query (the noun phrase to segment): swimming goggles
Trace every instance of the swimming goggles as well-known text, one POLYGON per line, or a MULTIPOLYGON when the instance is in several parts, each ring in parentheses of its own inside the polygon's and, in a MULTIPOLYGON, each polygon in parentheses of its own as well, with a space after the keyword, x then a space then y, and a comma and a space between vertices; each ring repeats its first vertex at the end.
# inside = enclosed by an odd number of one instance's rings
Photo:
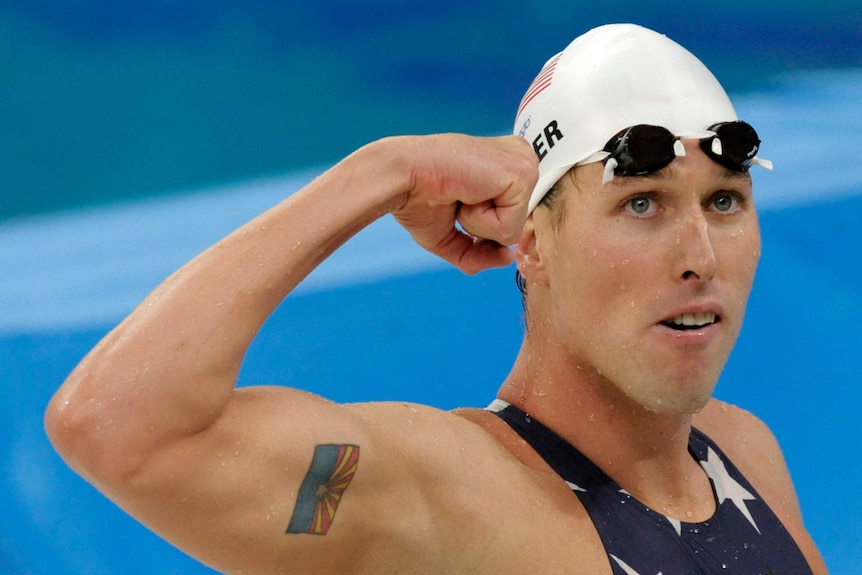
MULTIPOLYGON (((623 176, 635 176, 648 174, 664 168, 676 157, 685 156, 685 148, 680 138, 664 127, 644 124, 640 124, 622 130, 609 140, 602 151, 605 153, 603 183, 612 180, 614 175, 623 176)), ((732 171, 746 173, 753 164, 761 165, 767 169, 772 169, 772 162, 756 157, 761 142, 753 127, 744 121, 732 121, 714 124, 701 133, 700 147, 712 160, 732 171)))

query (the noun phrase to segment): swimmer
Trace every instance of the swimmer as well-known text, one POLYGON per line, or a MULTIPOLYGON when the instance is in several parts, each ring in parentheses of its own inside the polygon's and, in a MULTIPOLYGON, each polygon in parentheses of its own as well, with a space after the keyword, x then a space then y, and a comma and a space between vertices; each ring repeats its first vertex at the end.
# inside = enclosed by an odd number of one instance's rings
POLYGON ((756 416, 711 397, 739 333, 761 249, 749 169, 767 166, 755 128, 738 117, 724 90, 699 60, 672 40, 642 27, 620 23, 588 31, 547 62, 522 98, 511 137, 480 138, 457 134, 384 138, 356 151, 299 191, 206 250, 165 281, 87 355, 58 390, 45 413, 48 436, 68 464, 123 509, 185 552, 224 573, 491 574, 826 574, 826 568, 807 530, 776 438, 756 416), (490 406, 446 411, 401 403, 336 404, 308 392, 279 386, 235 388, 244 354, 265 320, 303 278, 355 233, 385 214, 392 214, 420 246, 469 274, 514 263, 524 302, 525 332, 520 352, 490 406))

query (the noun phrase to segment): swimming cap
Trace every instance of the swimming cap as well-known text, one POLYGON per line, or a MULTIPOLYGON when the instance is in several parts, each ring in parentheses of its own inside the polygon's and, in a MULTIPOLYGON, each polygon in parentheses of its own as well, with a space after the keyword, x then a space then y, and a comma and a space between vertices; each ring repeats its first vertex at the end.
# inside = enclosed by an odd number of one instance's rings
POLYGON ((738 120, 728 96, 712 73, 689 51, 661 34, 634 24, 612 24, 596 28, 580 36, 546 63, 523 97, 516 115, 514 133, 529 141, 539 158, 539 178, 529 201, 529 212, 534 209, 552 186, 573 166, 603 160, 608 154, 602 150, 609 139, 623 129, 642 123, 664 127, 680 138, 704 138, 710 134, 705 129, 714 123, 738 120))

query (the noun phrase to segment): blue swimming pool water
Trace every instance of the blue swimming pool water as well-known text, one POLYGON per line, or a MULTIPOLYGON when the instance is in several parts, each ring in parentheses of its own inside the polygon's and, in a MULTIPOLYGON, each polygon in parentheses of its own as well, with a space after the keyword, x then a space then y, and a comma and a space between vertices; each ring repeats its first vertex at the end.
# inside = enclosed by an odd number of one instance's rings
MULTIPOLYGON (((0 451, 0 574, 209 573, 117 510, 64 466, 46 442, 40 416, 51 394, 83 354, 162 278, 209 243, 298 188, 348 148, 384 133, 454 129, 489 135, 505 131, 516 99, 515 76, 528 83, 541 59, 558 47, 565 30, 594 23, 568 4, 556 12, 519 13, 514 3, 479 2, 465 12, 448 3, 409 2, 410 16, 396 16, 394 1, 371 1, 364 12, 345 2, 325 2, 296 14, 280 2, 227 2, 129 3, 126 10, 104 1, 74 10, 63 3, 29 0, 0 6, 0 47, 18 84, 0 84, 0 101, 20 115, 1 114, 0 171, 6 183, 0 215, 0 451), (241 84, 198 105, 195 96, 229 85, 228 78, 241 84), (384 50, 407 36, 422 38, 421 46, 384 50), (262 33, 259 19, 284 25, 262 33), (340 84, 327 79, 333 70, 345 73, 340 84), (142 75, 160 80, 148 91, 142 75), (343 62, 347 47, 358 61, 343 62), (251 55, 266 59, 254 70, 251 55)), ((852 152, 862 144, 862 65, 856 5, 788 3, 751 9, 744 20, 733 1, 719 8, 697 2, 651 15, 632 5, 641 23, 660 27, 698 45, 731 84, 740 115, 757 126, 777 170, 754 175, 765 248, 741 340, 719 384, 717 396, 757 412, 770 425, 784 447, 809 527, 835 575, 854 575, 862 561, 862 499, 855 492, 862 469, 853 449, 862 432, 855 406, 862 399, 861 266, 862 167, 852 152)), ((440 406, 483 405, 492 397, 521 341, 520 305, 510 269, 465 277, 416 249, 393 222, 385 218, 355 238, 278 309, 251 349, 241 375, 242 383, 282 383, 312 390, 336 400, 403 399, 440 406)))

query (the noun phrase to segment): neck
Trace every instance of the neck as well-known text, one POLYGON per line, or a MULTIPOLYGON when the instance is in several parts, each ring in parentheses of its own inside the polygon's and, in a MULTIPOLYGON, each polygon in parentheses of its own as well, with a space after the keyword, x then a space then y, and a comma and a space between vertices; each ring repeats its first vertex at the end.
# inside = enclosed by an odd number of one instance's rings
POLYGON ((580 365, 561 350, 548 345, 548 338, 542 338, 542 346, 534 346, 532 341, 539 341, 528 333, 514 366, 499 392, 498 397, 534 416, 574 446, 601 468, 622 487, 651 507, 672 516, 690 520, 695 515, 710 515, 711 490, 702 469, 687 451, 692 414, 650 411, 630 399, 612 382, 588 366, 580 365))

